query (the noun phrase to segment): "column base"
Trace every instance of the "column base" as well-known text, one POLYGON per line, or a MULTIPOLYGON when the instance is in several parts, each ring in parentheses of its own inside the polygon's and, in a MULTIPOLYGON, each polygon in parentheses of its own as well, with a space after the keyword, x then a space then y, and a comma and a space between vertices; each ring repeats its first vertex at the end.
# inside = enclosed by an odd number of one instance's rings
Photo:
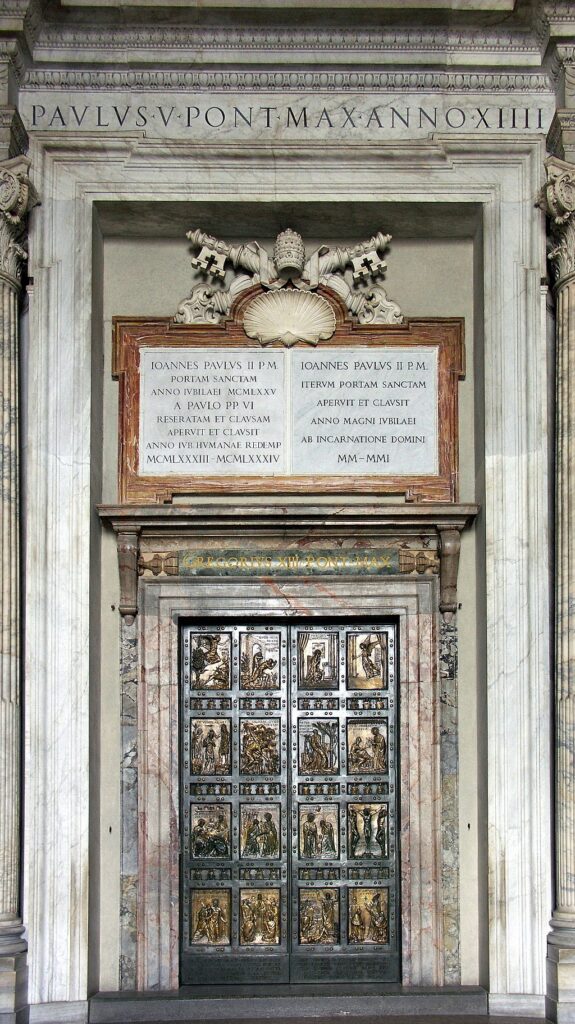
POLYGON ((547 977, 546 1016, 549 1020, 562 1024, 575 1024, 575 945, 571 943, 572 935, 566 930, 563 943, 561 933, 555 932, 549 937, 547 951, 547 977))
POLYGON ((27 985, 27 953, 25 952, 0 954, 0 1024, 28 1024, 27 985))

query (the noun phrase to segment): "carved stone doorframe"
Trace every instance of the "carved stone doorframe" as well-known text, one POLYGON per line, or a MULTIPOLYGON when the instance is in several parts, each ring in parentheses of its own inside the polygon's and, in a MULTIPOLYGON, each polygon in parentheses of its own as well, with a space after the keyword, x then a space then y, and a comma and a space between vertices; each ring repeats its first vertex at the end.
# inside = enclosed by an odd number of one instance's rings
MULTIPOLYGON (((484 309, 484 445, 476 470, 485 476, 485 502, 481 526, 485 536, 485 647, 487 797, 485 803, 489 914, 488 957, 491 1010, 542 1013, 545 987, 545 956, 551 894, 549 766, 549 648, 546 623, 549 615, 547 386, 549 355, 545 336, 544 219, 532 204, 542 182, 544 140, 503 134, 443 136, 404 144, 383 141, 342 152, 340 147, 276 147, 272 153, 251 147, 165 146, 139 136, 112 137, 36 135, 31 145, 35 180, 42 194, 42 215, 32 228, 30 270, 35 282, 30 304, 28 415, 25 427, 27 508, 26 689, 27 844, 23 869, 24 912, 31 950, 29 982, 30 1004, 76 1003, 79 1018, 86 1013, 89 956, 90 780, 89 709, 90 645, 94 638, 90 606, 93 505, 89 411, 92 401, 94 210, 99 202, 187 202, 192 196, 223 202, 243 196, 269 201, 381 202, 383 215, 386 203, 440 202, 478 204, 483 212, 481 297, 484 309)), ((62 1020, 61 1007, 41 1006, 44 1019, 62 1020)))
POLYGON ((402 975, 404 984, 439 986, 456 980, 458 953, 458 856, 456 835, 449 850, 443 848, 447 815, 457 831, 456 786, 442 790, 441 734, 445 732, 444 710, 455 725, 455 708, 445 706, 446 679, 440 680, 437 653, 437 582, 435 576, 411 577, 399 581, 361 576, 332 579, 240 580, 227 577, 204 579, 148 579, 140 581, 140 615, 135 624, 124 626, 124 646, 138 645, 142 656, 139 666, 132 661, 136 679, 124 678, 124 687, 137 687, 136 776, 130 778, 138 793, 138 812, 122 829, 137 829, 138 878, 124 877, 122 911, 125 923, 136 915, 136 987, 141 990, 178 988, 179 981, 179 657, 180 620, 190 616, 228 620, 240 617, 336 617, 340 619, 377 614, 398 618, 401 667, 399 684, 400 754, 402 975))

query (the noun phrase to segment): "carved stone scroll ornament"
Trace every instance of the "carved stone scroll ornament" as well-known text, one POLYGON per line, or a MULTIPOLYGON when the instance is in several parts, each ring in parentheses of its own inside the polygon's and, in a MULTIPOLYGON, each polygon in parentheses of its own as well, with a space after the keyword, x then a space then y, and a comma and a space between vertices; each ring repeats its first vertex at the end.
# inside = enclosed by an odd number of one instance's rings
POLYGON ((440 563, 440 598, 439 607, 445 622, 450 623, 457 611, 458 604, 457 599, 457 585, 461 540, 461 533, 458 528, 438 526, 439 543, 438 547, 440 563))
POLYGON ((37 195, 27 175, 29 161, 22 157, 18 157, 0 164, 0 271, 18 283, 21 264, 28 257, 24 242, 26 219, 29 212, 37 202, 37 195))
POLYGON ((551 243, 548 254, 557 283, 575 271, 575 167, 555 158, 551 158, 546 162, 547 182, 540 194, 538 204, 549 217, 551 229, 551 243))
POLYGON ((185 324, 216 324, 230 313, 234 300, 244 291, 259 283, 265 291, 247 304, 244 313, 244 329, 248 337, 256 339, 263 345, 278 341, 288 346, 299 340, 315 345, 330 338, 337 325, 329 303, 316 292, 320 285, 330 288, 340 297, 351 315, 363 324, 400 324, 403 318, 399 306, 388 298, 381 285, 375 283, 387 269, 382 254, 392 237, 381 232, 353 247, 329 247, 323 244, 306 259, 303 240, 297 232, 288 229, 277 235, 272 256, 256 242, 237 246, 231 246, 197 229, 187 234, 195 252, 191 261, 194 268, 215 281, 223 283, 229 263, 235 274, 230 287, 209 287, 204 283, 197 285, 178 308, 174 322, 185 324), (343 274, 351 266, 353 285, 343 274))

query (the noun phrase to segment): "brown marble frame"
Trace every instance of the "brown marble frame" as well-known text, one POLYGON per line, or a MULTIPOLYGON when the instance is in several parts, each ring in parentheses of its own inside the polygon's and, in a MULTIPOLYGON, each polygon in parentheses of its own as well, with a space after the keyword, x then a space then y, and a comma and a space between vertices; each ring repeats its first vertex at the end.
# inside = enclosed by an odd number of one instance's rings
MULTIPOLYGON (((218 325, 177 325, 169 318, 154 319, 114 317, 112 373, 119 382, 119 434, 118 485, 119 501, 137 504, 168 503, 177 495, 214 494, 374 493, 404 495, 407 501, 434 502, 454 502, 458 500, 458 383, 465 374, 464 323, 462 318, 409 319, 400 325, 374 327, 351 322, 340 300, 327 289, 320 289, 334 309, 337 325, 332 338, 321 343, 321 349, 362 346, 383 349, 387 346, 411 348, 430 346, 438 349, 438 422, 441 426, 438 446, 439 470, 437 474, 422 476, 349 475, 325 476, 195 476, 140 476, 138 472, 140 399, 139 376, 139 351, 141 347, 182 348, 191 346, 237 348, 257 345, 246 337, 241 323, 245 306, 261 289, 255 288, 246 293, 235 306, 230 319, 218 325)), ((265 348, 283 348, 279 342, 265 348)))
POLYGON ((193 615, 230 619, 258 614, 281 618, 296 612, 311 618, 332 615, 343 619, 360 614, 397 617, 399 624, 400 677, 399 691, 400 803, 401 839, 400 847, 402 984, 441 985, 459 982, 459 913, 456 790, 443 793, 441 740, 442 706, 438 658, 440 620, 437 612, 438 586, 436 577, 412 577, 391 580, 355 577, 326 581, 310 579, 282 580, 281 588, 266 580, 168 578, 140 579, 141 616, 135 630, 139 649, 137 722, 135 744, 138 759, 137 814, 124 822, 124 830, 137 841, 137 870, 129 881, 134 918, 134 981, 136 989, 177 989, 179 974, 179 767, 178 744, 179 679, 178 651, 180 620, 193 615), (446 814, 450 821, 451 846, 445 858, 444 836, 446 814))

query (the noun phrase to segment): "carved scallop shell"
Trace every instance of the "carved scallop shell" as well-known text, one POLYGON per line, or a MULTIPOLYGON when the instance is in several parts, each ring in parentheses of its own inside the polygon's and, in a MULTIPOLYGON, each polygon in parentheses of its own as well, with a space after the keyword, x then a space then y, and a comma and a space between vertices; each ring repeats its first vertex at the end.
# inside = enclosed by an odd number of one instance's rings
POLYGON ((288 347, 300 340, 315 345, 321 340, 328 340, 335 331, 336 321, 334 312, 328 301, 316 293, 296 291, 291 289, 264 293, 249 303, 245 311, 243 326, 248 337, 256 339, 263 345, 279 340, 288 347))

